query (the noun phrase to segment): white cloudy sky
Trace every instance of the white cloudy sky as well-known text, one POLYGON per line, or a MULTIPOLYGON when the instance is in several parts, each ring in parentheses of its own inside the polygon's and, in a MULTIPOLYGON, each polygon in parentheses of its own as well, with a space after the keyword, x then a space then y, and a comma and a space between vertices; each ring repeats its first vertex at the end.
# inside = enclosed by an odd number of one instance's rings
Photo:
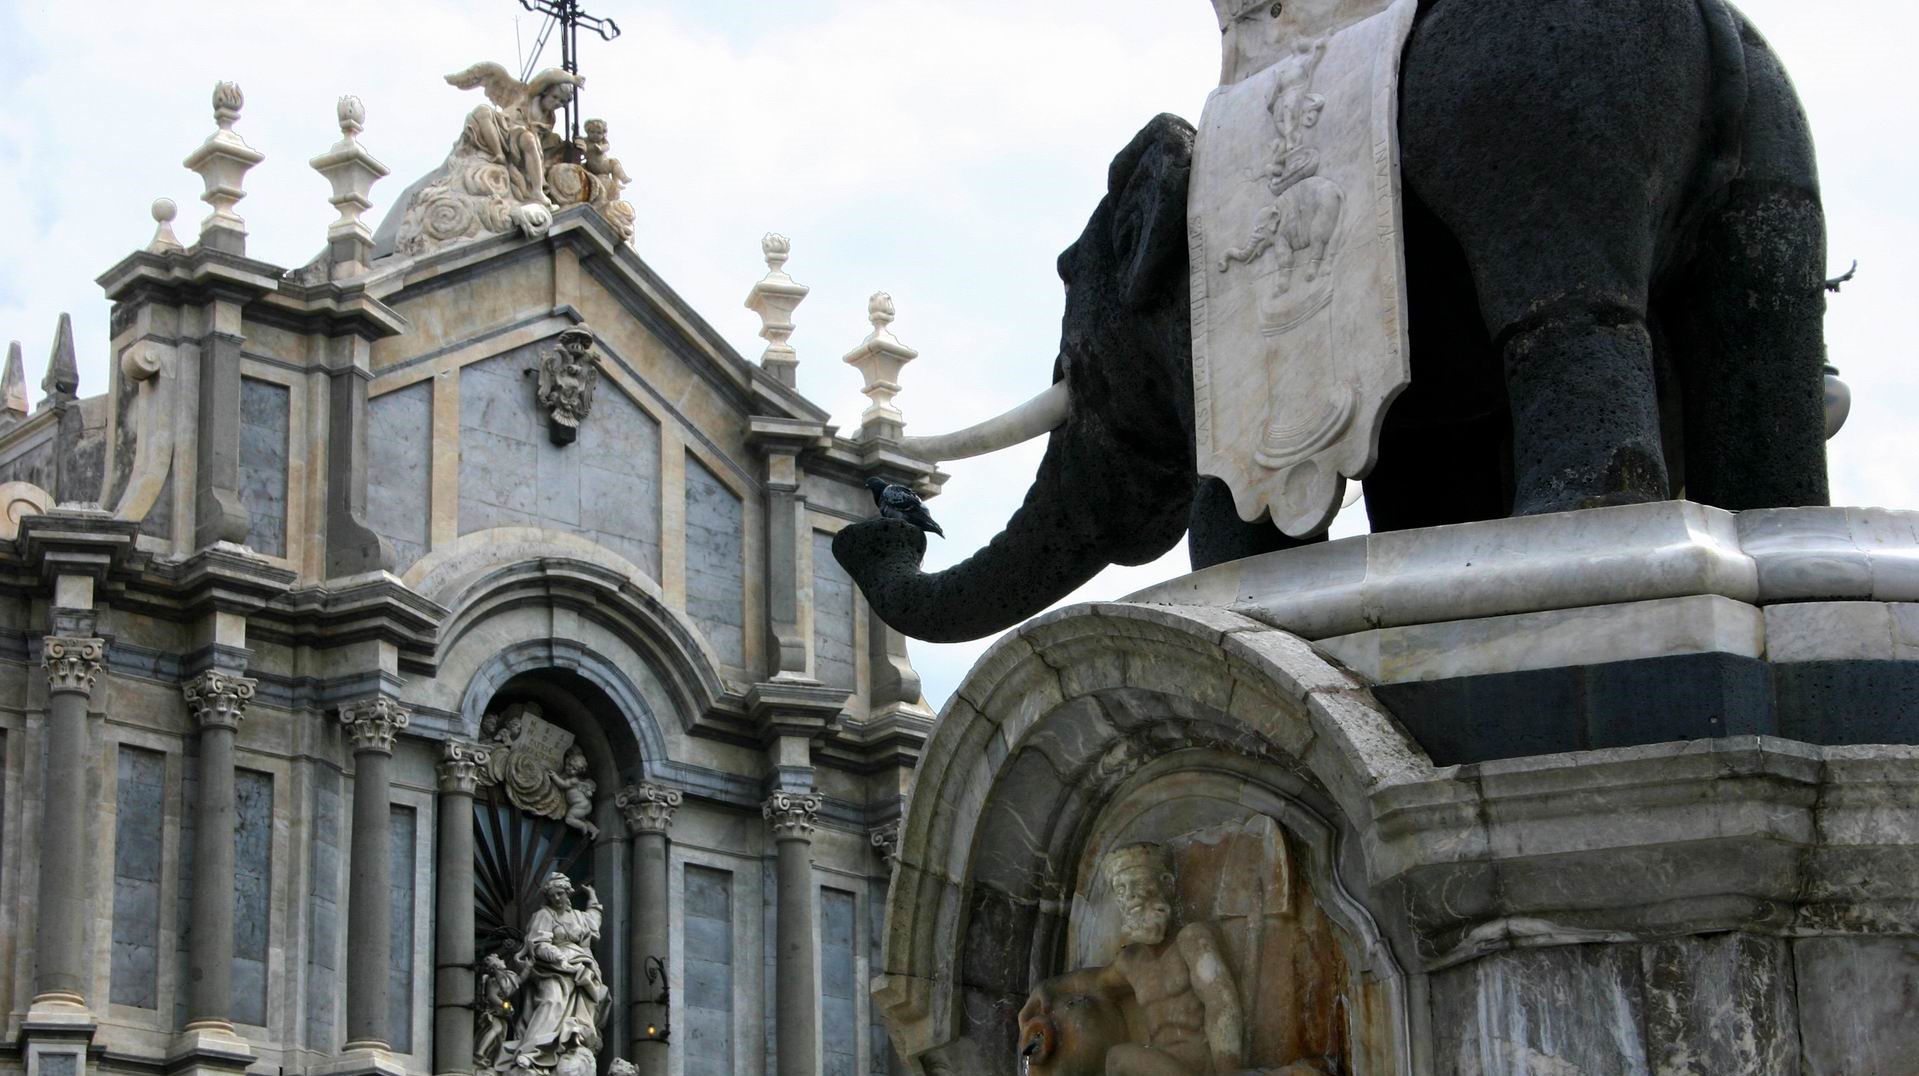
MULTIPOLYGON (((970 424, 1045 386, 1054 352, 1061 294, 1052 264, 1100 197, 1106 163, 1140 125, 1160 110, 1195 118, 1217 75, 1217 31, 1203 0, 588 0, 625 30, 615 44, 584 43, 587 113, 608 119, 615 150, 634 177, 638 252, 747 356, 758 355, 757 320, 739 304, 759 273, 758 236, 779 229, 795 240, 789 272, 814 290, 797 315, 801 388, 851 429, 863 404, 857 373, 837 361, 864 333, 865 296, 884 288, 897 298, 899 337, 920 350, 899 401, 916 433, 970 424)), ((395 174, 375 190, 376 220, 408 181, 437 164, 478 95, 451 90, 440 77, 482 58, 514 62, 539 25, 512 0, 333 0, 323 3, 98 0, 88 4, 0 0, 0 58, 9 106, 0 110, 0 193, 9 235, 0 260, 0 339, 21 339, 35 384, 60 310, 74 314, 85 393, 103 391, 108 309, 92 279, 150 237, 150 200, 174 197, 188 241, 202 213, 198 180, 177 163, 212 130, 208 95, 217 78, 240 81, 248 102, 239 131, 268 158, 247 180, 250 254, 285 265, 301 264, 323 244, 327 186, 304 162, 337 139, 332 103, 341 92, 362 96, 370 116, 362 140, 395 174)), ((1836 503, 1912 506, 1919 446, 1912 297, 1919 292, 1919 218, 1910 49, 1919 36, 1919 8, 1904 0, 1746 0, 1742 3, 1792 69, 1818 137, 1835 273, 1857 258, 1860 278, 1832 303, 1827 340, 1857 397, 1853 419, 1831 450, 1836 503)), ((927 559, 939 568, 983 544, 1016 505, 1038 454, 1033 447, 958 465, 935 509, 950 535, 927 559)), ((986 643, 914 649, 931 701, 941 704, 986 643)), ((1103 574, 1078 597, 1111 597, 1185 570, 1183 546, 1154 566, 1103 574)), ((1335 533, 1364 528, 1349 512, 1335 533)))

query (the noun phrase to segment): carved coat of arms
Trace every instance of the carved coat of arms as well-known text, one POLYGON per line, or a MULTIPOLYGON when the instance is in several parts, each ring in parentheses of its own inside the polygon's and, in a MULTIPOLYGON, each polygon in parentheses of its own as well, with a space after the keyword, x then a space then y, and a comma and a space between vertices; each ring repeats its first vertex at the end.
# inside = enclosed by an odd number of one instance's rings
POLYGON ((1345 479, 1363 477, 1375 461, 1384 410, 1409 380, 1396 118, 1399 58, 1413 21, 1417 0, 1289 0, 1284 5, 1248 0, 1214 0, 1224 33, 1223 83, 1208 99, 1198 131, 1189 199, 1197 468, 1227 482, 1243 519, 1267 512, 1284 532, 1301 537, 1326 528, 1341 505, 1345 479))

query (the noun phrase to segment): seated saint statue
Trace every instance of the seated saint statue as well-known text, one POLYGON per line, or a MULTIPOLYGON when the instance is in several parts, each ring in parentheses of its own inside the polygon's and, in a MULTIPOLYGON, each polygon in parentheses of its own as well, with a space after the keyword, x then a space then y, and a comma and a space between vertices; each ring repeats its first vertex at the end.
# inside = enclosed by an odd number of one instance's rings
POLYGON ((596 1055, 602 1044, 601 1028, 610 1012, 610 996, 591 948, 601 930, 602 906, 591 886, 585 887, 587 902, 585 910, 573 908, 571 880, 555 871, 542 886, 545 904, 531 916, 515 962, 523 969, 523 1007, 513 1029, 517 1036, 504 1049, 518 1070, 556 1073, 560 1076, 594 1076, 596 1055))
POLYGON ((1323 1076, 1319 1067, 1301 1061, 1278 1069, 1246 1069, 1246 1028, 1234 973, 1213 923, 1189 923, 1172 932, 1173 870, 1165 848, 1154 843, 1124 845, 1106 855, 1101 868, 1121 913, 1122 948, 1111 964, 1078 970, 1043 982, 1033 990, 1020 1014, 1019 1050, 1031 1076, 1233 1076, 1263 1072, 1276 1076, 1323 1076), (1129 1007, 1136 1012, 1137 1037, 1128 1031, 1122 1013, 1129 1007))

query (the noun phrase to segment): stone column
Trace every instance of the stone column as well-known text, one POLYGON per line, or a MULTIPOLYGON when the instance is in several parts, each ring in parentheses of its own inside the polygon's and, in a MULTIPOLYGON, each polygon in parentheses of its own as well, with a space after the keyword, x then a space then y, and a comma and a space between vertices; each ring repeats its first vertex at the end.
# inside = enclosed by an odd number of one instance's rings
POLYGON ((770 825, 777 845, 776 1006, 777 1076, 817 1076, 818 1041, 818 988, 815 970, 814 893, 810 847, 815 818, 823 802, 818 795, 793 792, 776 792, 763 804, 763 815, 770 825))
POLYGON ((623 788, 615 798, 632 840, 631 867, 633 884, 629 918, 629 983, 632 1036, 631 1059, 641 1076, 665 1076, 668 1070, 669 1046, 659 1033, 666 1030, 671 1015, 655 1002, 663 984, 646 980, 647 957, 658 956, 663 963, 669 959, 669 880, 667 835, 675 812, 683 800, 680 791, 643 782, 623 788))
POLYGON ((347 1050, 390 1050, 388 981, 391 939, 390 888, 390 785, 388 769, 397 732, 411 719, 409 713, 389 696, 374 696, 342 706, 339 714, 351 740, 355 765, 348 902, 347 1050))
POLYGON ((194 866, 189 963, 188 1031, 231 1032, 231 979, 234 937, 235 804, 234 741, 247 704, 254 695, 257 681, 222 671, 208 670, 181 685, 185 700, 198 726, 198 789, 195 810, 194 866))
POLYGON ((103 664, 104 640, 50 635, 43 640, 44 664, 49 679, 49 700, 45 731, 47 742, 35 940, 34 1008, 49 1004, 84 1008, 88 962, 83 933, 89 905, 86 899, 87 852, 98 840, 87 832, 90 692, 103 664))
POLYGON ((480 771, 490 752, 479 744, 448 740, 438 770, 438 834, 436 843, 435 994, 433 1068, 441 1076, 473 1072, 475 1025, 474 1001, 475 971, 473 801, 480 771))

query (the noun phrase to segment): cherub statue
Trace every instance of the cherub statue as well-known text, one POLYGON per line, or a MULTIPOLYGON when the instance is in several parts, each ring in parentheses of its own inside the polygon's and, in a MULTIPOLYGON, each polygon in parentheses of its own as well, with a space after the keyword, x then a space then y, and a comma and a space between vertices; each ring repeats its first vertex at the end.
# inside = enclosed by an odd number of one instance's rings
POLYGON ((602 179, 607 186, 606 201, 617 199, 621 189, 632 181, 619 160, 610 156, 606 122, 602 118, 587 119, 584 125, 585 135, 575 143, 580 153, 583 167, 591 174, 602 179))
POLYGON ((563 791, 567 803, 563 824, 584 833, 589 839, 596 839, 599 831, 597 826, 589 820, 598 783, 586 775, 588 771, 587 759, 577 746, 567 750, 562 766, 562 772, 551 776, 552 783, 563 791))
POLYGON ((498 108, 478 107, 468 116, 461 143, 506 166, 514 197, 519 201, 551 205, 545 190, 546 159, 565 145, 555 132, 556 112, 572 101, 575 91, 584 85, 583 77, 553 67, 540 72, 529 82, 522 83, 497 62, 482 62, 445 77, 447 82, 459 89, 483 88, 489 101, 498 108))
POLYGON ((501 1055, 501 1048, 507 1040, 513 1011, 512 998, 520 988, 521 974, 510 968, 498 953, 489 955, 481 962, 474 1005, 477 1013, 477 1024, 474 1051, 476 1067, 483 1071, 494 1068, 501 1055))

